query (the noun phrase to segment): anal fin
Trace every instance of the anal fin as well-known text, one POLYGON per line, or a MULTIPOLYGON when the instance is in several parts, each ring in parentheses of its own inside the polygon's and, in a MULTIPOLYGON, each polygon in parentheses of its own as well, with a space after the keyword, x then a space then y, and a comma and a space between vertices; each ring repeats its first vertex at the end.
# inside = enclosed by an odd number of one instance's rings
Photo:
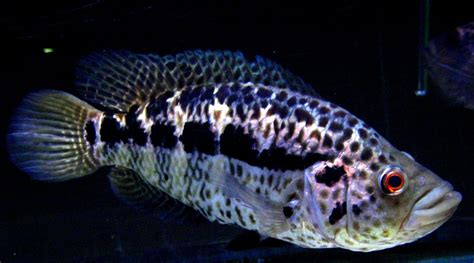
POLYGON ((187 206, 172 198, 148 182, 138 173, 130 169, 123 167, 111 167, 108 176, 113 191, 116 196, 127 205, 146 213, 149 213, 164 221, 171 221, 174 223, 182 223, 190 221, 194 223, 204 221, 204 218, 196 211, 190 207, 187 206))

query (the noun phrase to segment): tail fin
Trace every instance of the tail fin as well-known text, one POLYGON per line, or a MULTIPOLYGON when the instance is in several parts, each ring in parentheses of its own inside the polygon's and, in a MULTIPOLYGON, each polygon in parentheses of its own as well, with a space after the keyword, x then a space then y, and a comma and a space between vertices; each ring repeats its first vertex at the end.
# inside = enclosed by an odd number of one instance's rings
POLYGON ((12 161, 21 169, 37 180, 50 181, 63 181, 83 176, 94 172, 98 167, 98 160, 92 155, 92 147, 96 139, 97 121, 101 114, 98 110, 68 93, 50 90, 45 90, 29 94, 20 105, 12 120, 7 140, 8 148, 12 161))

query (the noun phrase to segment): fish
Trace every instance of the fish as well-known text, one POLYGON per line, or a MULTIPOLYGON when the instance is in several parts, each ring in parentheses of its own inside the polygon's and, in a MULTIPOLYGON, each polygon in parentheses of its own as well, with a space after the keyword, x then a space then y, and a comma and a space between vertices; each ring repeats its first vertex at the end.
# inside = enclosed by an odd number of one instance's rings
POLYGON ((209 221, 234 225, 305 248, 336 248, 365 252, 385 249, 414 241, 434 231, 452 216, 463 197, 452 185, 416 161, 408 154, 397 149, 367 124, 343 108, 322 98, 311 85, 277 63, 259 56, 248 58, 240 51, 191 50, 171 55, 141 54, 128 51, 105 50, 87 55, 79 60, 75 74, 78 97, 60 90, 42 90, 31 93, 24 98, 13 115, 7 137, 8 152, 13 163, 36 181, 60 182, 95 174, 97 170, 106 169, 111 188, 118 198, 130 206, 146 210, 170 209, 169 200, 174 201, 200 214, 209 221))
POLYGON ((451 32, 444 33, 430 40, 424 54, 427 72, 435 85, 435 90, 445 101, 454 106, 460 106, 474 111, 474 21, 465 25, 460 26, 451 32))

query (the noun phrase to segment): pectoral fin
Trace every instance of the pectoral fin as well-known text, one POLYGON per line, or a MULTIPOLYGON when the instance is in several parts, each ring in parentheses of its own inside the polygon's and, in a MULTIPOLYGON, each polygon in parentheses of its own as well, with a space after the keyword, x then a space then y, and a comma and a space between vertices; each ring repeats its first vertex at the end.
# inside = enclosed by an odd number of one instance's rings
POLYGON ((251 189, 239 182, 234 176, 227 174, 211 174, 210 178, 222 191, 225 196, 238 200, 242 205, 248 207, 253 210, 257 218, 261 233, 266 235, 273 236, 291 229, 288 220, 285 216, 283 210, 285 205, 278 203, 258 194, 251 189))

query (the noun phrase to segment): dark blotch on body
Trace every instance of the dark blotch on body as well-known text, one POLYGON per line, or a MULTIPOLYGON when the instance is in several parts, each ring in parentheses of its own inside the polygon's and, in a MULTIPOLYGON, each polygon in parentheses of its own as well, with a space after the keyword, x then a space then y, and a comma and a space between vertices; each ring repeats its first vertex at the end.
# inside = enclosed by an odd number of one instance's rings
POLYGON ((219 103, 223 104, 225 100, 230 94, 229 87, 225 85, 222 85, 218 90, 215 95, 219 103))
POLYGON ((343 130, 343 126, 340 123, 336 122, 332 121, 334 122, 331 122, 329 126, 329 130, 333 131, 334 132, 338 132, 343 130))
POLYGON ((345 156, 344 157, 343 155, 342 160, 345 165, 352 165, 353 162, 352 161, 349 157, 345 156))
POLYGON ((330 110, 330 109, 324 106, 319 108, 319 112, 322 114, 327 114, 330 110))
POLYGON ((350 127, 354 127, 358 122, 359 121, 355 118, 351 117, 348 121, 348 123, 350 127))
POLYGON ((323 142, 324 143, 322 143, 324 147, 329 148, 331 148, 333 144, 333 142, 330 136, 326 134, 324 137, 323 142))
POLYGON ((329 217, 329 223, 332 225, 336 224, 343 216, 347 213, 346 202, 343 202, 342 205, 338 202, 337 201, 336 206, 332 211, 331 215, 329 217))
POLYGON ((268 183, 268 186, 272 186, 273 182, 273 174, 270 174, 267 179, 268 183))
POLYGON ((140 123, 138 120, 138 105, 134 105, 130 108, 129 113, 126 114, 125 118, 126 128, 125 126, 126 137, 132 139, 134 143, 143 146, 146 144, 148 138, 147 134, 143 128, 141 128, 140 123))
POLYGON ((254 98, 252 94, 248 94, 246 95, 245 95, 244 99, 244 103, 248 105, 252 103, 254 100, 254 98))
POLYGON ((350 148, 351 152, 357 152, 359 150, 360 146, 361 145, 357 142, 353 142, 350 144, 350 148))
POLYGON ((343 167, 337 167, 329 168, 331 167, 326 167, 325 169, 325 173, 323 174, 316 175, 316 181, 319 183, 323 183, 327 185, 329 187, 331 187, 340 180, 341 177, 346 173, 343 167))
POLYGON ((380 163, 385 164, 387 163, 387 159, 384 155, 380 155, 379 158, 378 157, 380 163))
POLYGON ((378 140, 374 138, 371 138, 369 141, 369 142, 372 146, 376 146, 378 144, 378 140))
POLYGON ((284 207, 283 208, 283 213, 286 218, 290 218, 293 214, 293 209, 291 207, 287 206, 286 206, 284 207))
POLYGON ((344 141, 345 141, 350 139, 352 135, 353 132, 352 129, 350 129, 346 128, 345 130, 344 128, 343 135, 339 138, 344 141))
MULTIPOLYGON (((147 135, 144 130, 140 126, 137 120, 137 116, 136 111, 139 107, 135 105, 131 107, 130 112, 126 114, 126 126, 122 128, 119 123, 112 115, 106 114, 102 122, 100 130, 101 140, 108 145, 112 145, 121 141, 121 142, 128 143, 130 139, 133 139, 133 142, 139 145, 145 145, 147 140, 147 135)), ((91 140, 93 138, 88 138, 91 140)))
POLYGON ((297 108, 294 113, 296 118, 298 122, 306 122, 307 125, 310 125, 314 123, 314 119, 312 115, 307 111, 303 109, 297 108))
POLYGON ((235 210, 238 217, 238 219, 241 225, 246 226, 245 220, 244 222, 240 209, 236 205, 235 210))
POLYGON ((156 147, 162 147, 170 149, 171 148, 175 147, 176 144, 178 139, 177 138, 174 134, 175 128, 174 126, 159 123, 155 123, 151 128, 151 143, 156 147))
POLYGON ((269 90, 265 88, 259 88, 257 92, 257 96, 259 96, 261 98, 269 98, 272 94, 273 93, 269 90))
POLYGON ((128 139, 125 131, 122 127, 121 129, 119 122, 111 115, 106 114, 103 119, 101 124, 100 131, 100 137, 101 141, 105 143, 107 146, 111 146, 119 142, 127 142, 128 139))
POLYGON ((336 139, 335 146, 336 151, 341 151, 345 148, 344 147, 343 141, 340 140, 340 137, 337 141, 336 139))
POLYGON ((375 172, 379 170, 380 166, 378 164, 374 163, 373 162, 370 166, 370 169, 375 172))
POLYGON ((241 90, 243 94, 248 94, 252 92, 253 91, 253 87, 249 86, 246 86, 241 89, 241 90))
POLYGON ((360 157, 361 159, 361 160, 365 161, 369 160, 372 156, 373 154, 371 149, 369 148, 365 148, 361 153, 360 157))
POLYGON ((296 104, 297 100, 295 97, 291 97, 287 102, 287 105, 290 107, 292 107, 296 104))
POLYGON ((281 118, 285 118, 287 116, 288 112, 288 110, 286 110, 286 114, 282 114, 284 113, 282 111, 284 106, 282 106, 278 103, 274 101, 272 103, 271 101, 271 106, 267 112, 267 116, 270 116, 274 114, 277 114, 281 116, 281 118))
POLYGON ((291 122, 289 123, 288 124, 287 133, 284 138, 286 139, 284 140, 287 140, 293 137, 295 130, 296 126, 295 128, 295 123, 291 122))
POLYGON ((329 121, 330 120, 326 117, 322 117, 319 119, 318 126, 321 127, 325 127, 329 121))
POLYGON ((341 117, 341 118, 345 116, 346 116, 347 113, 343 111, 338 111, 334 113, 334 117, 341 117))
POLYGON ((86 139, 90 145, 94 145, 96 141, 96 133, 94 124, 92 121, 88 121, 85 126, 86 139))
POLYGON ((189 152, 197 151, 203 153, 212 155, 216 154, 217 148, 216 149, 217 144, 215 139, 215 135, 212 133, 210 123, 202 123, 187 122, 184 126, 183 132, 179 139, 184 145, 184 151, 189 152))
POLYGON ((238 97, 237 95, 234 94, 230 95, 227 99, 227 105, 230 105, 236 101, 237 101, 238 97))
POLYGON ((214 90, 213 88, 206 88, 204 92, 201 96, 200 99, 203 102, 208 102, 213 100, 214 96, 213 94, 214 90))
POLYGON ((249 214, 249 218, 252 224, 256 224, 256 221, 253 215, 251 214, 249 214))
POLYGON ((359 136, 363 139, 366 139, 368 136, 367 130, 363 128, 359 128, 361 129, 358 129, 359 136))
POLYGON ((246 116, 243 104, 238 104, 236 108, 236 110, 237 114, 242 122, 245 121, 246 117, 246 116))
POLYGON ((253 111, 251 118, 254 119, 258 120, 260 117, 260 104, 259 106, 256 102, 252 107, 253 111))
MULTIPOLYGON (((226 155, 229 157, 243 161, 253 166, 264 167, 271 169, 290 170, 304 169, 315 163, 315 162, 328 160, 326 156, 316 153, 310 153, 303 156, 288 154, 285 148, 273 147, 259 152, 255 149, 256 141, 251 135, 244 133, 244 129, 242 127, 238 127, 228 124, 220 138, 220 147, 221 153, 226 155)), ((270 179, 269 180, 269 184, 271 184, 270 179)))
POLYGON ((316 109, 318 107, 319 103, 317 100, 312 100, 309 105, 311 109, 316 109))
POLYGON ((373 194, 374 192, 374 187, 370 186, 369 185, 366 189, 366 190, 369 194, 373 194))
POLYGON ((372 194, 369 199, 371 201, 369 202, 375 203, 376 202, 376 198, 374 194, 372 194))
POLYGON ((362 212, 361 208, 358 206, 354 204, 352 207, 352 211, 356 217, 357 216, 360 215, 362 212))
POLYGON ((278 100, 282 102, 285 101, 288 95, 286 91, 280 91, 276 97, 278 100))

